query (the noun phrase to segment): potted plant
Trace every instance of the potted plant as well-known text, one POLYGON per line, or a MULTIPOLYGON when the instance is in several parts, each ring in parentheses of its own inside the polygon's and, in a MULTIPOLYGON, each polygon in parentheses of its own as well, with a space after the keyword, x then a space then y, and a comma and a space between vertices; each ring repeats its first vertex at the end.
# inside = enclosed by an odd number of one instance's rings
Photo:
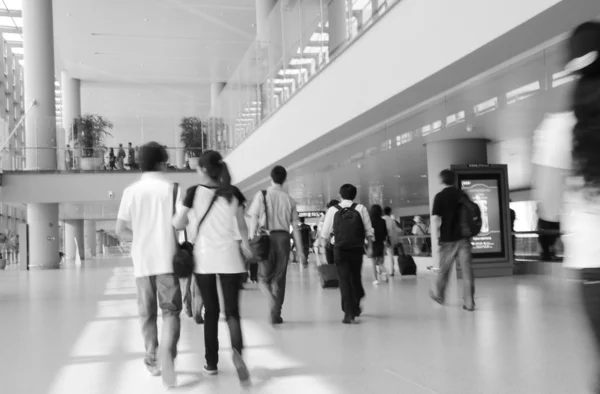
POLYGON ((0 270, 6 269, 7 262, 6 255, 5 257, 6 252, 14 251, 18 251, 18 236, 12 231, 8 230, 8 231, 4 233, 0 233, 0 270))
POLYGON ((198 160, 204 149, 207 143, 207 137, 203 129, 203 124, 200 118, 196 117, 183 117, 180 124, 181 134, 181 143, 183 144, 185 153, 188 155, 190 168, 195 169, 197 168, 198 160))
POLYGON ((107 130, 113 128, 113 123, 101 117, 103 116, 92 114, 81 115, 74 119, 73 124, 73 138, 77 144, 81 152, 80 167, 83 170, 96 170, 102 167, 104 152, 105 148, 103 144, 104 140, 107 136, 112 136, 107 130))

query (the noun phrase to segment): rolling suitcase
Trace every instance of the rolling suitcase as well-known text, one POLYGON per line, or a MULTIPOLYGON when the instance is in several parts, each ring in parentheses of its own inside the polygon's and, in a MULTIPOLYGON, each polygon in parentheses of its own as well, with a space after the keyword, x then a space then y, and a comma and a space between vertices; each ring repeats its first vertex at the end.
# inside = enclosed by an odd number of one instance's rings
POLYGON ((414 260, 412 256, 408 255, 402 255, 398 257, 398 262, 400 273, 403 276, 412 275, 416 275, 417 271, 417 268, 414 260))
POLYGON ((322 288, 335 288, 339 287, 339 279, 336 265, 331 264, 327 264, 327 262, 323 261, 324 256, 321 252, 322 248, 318 247, 316 253, 317 268, 321 283, 322 288))

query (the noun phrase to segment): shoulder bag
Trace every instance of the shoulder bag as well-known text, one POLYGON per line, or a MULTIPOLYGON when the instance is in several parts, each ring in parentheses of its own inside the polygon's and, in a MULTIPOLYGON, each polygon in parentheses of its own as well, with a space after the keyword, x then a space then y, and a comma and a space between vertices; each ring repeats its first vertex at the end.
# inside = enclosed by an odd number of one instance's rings
MULTIPOLYGON (((185 241, 181 244, 179 243, 176 230, 173 231, 176 247, 176 252, 173 261, 173 267, 174 275, 180 278, 187 278, 194 272, 195 264, 193 252, 194 246, 188 241, 187 230, 184 228, 184 233, 185 241)), ((203 222, 206 218, 218 196, 215 194, 212 199, 206 212, 199 222, 197 228, 197 235, 203 222)), ((176 206, 177 192, 179 188, 178 183, 174 183, 173 194, 173 216, 176 212, 176 206)))
POLYGON ((254 258, 260 261, 264 261, 268 260, 270 252, 271 247, 271 243, 269 231, 268 212, 266 198, 267 194, 266 190, 263 190, 262 193, 265 212, 265 227, 259 229, 257 233, 250 242, 251 250, 254 258))

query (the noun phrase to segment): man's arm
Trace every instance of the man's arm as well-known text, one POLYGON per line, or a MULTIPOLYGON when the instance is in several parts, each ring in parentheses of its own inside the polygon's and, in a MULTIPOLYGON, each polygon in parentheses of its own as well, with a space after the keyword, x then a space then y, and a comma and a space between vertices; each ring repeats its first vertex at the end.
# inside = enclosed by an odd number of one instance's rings
POLYGON ((325 216, 321 230, 320 236, 322 240, 322 246, 325 247, 330 243, 334 217, 336 208, 331 207, 327 212, 325 216))
POLYGON ((300 262, 305 262, 307 256, 304 255, 304 250, 302 246, 303 244, 299 226, 297 224, 299 221, 299 217, 295 203, 292 203, 292 218, 291 216, 292 222, 293 236, 297 249, 298 257, 300 262))
POLYGON ((131 241, 133 238, 133 233, 131 227, 131 198, 129 189, 125 189, 120 203, 119 210, 117 216, 117 221, 115 231, 117 236, 121 239, 125 241, 131 241))
POLYGON ((116 235, 123 241, 132 241, 133 237, 133 233, 131 229, 131 224, 130 222, 119 219, 118 219, 116 223, 116 235))
POLYGON ((374 232, 371 221, 370 216, 366 207, 362 205, 360 205, 359 211, 362 218, 365 229, 366 241, 367 239, 369 250, 370 248, 371 250, 374 239, 374 232))
POLYGON ((256 194, 249 207, 246 213, 250 220, 250 224, 248 229, 248 233, 249 237, 254 236, 257 232, 260 213, 260 208, 262 201, 261 202, 262 197, 262 193, 260 192, 256 194))

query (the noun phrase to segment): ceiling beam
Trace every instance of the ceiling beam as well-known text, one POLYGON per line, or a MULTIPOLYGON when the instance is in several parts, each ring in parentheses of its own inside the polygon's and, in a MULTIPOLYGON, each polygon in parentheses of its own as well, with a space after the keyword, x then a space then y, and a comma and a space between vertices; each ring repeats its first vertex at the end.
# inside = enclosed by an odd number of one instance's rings
POLYGON ((0 16, 15 17, 21 18, 22 16, 22 12, 19 10, 12 10, 0 9, 0 16))
POLYGON ((21 47, 23 46, 23 42, 19 41, 7 41, 7 45, 8 44, 13 47, 21 47))

